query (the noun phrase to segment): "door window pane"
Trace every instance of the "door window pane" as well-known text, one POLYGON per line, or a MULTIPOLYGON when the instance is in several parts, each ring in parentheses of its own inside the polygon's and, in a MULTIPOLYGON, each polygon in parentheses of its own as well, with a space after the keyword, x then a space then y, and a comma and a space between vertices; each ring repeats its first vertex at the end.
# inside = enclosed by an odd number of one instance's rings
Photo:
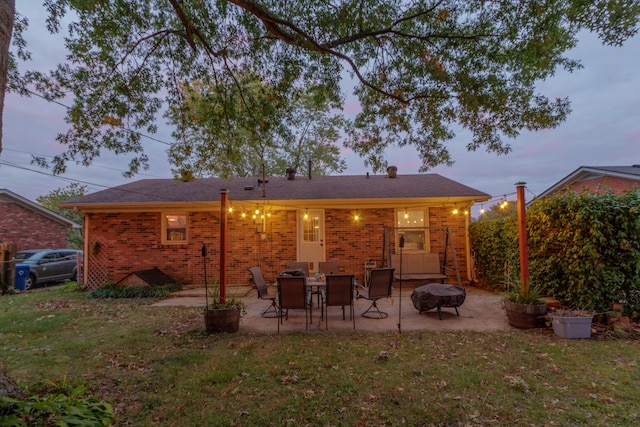
POLYGON ((319 217, 317 216, 305 214, 306 218, 303 218, 303 238, 304 242, 317 242, 320 240, 319 235, 320 226, 319 223, 319 217))

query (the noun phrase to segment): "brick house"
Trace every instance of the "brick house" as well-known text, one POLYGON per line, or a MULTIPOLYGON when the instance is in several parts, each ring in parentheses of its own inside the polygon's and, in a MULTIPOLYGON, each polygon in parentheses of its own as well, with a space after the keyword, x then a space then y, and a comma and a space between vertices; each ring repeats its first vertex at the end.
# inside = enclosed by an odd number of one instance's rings
POLYGON ((0 189, 0 243, 10 243, 15 244, 18 250, 41 248, 67 248, 67 232, 72 227, 81 227, 78 224, 6 189, 0 189))
MULTIPOLYGON (((448 264, 457 266, 456 272, 462 281, 469 281, 468 211, 473 204, 491 199, 489 195, 436 174, 302 177, 291 172, 285 177, 220 179, 208 178, 185 182, 169 179, 146 179, 91 194, 64 202, 61 207, 80 209, 84 217, 85 283, 90 287, 117 282, 134 271, 158 268, 184 285, 203 284, 204 259, 201 252, 203 244, 208 247, 207 270, 209 280, 220 277, 221 200, 228 199, 226 236, 227 284, 231 286, 249 283, 248 267, 259 266, 270 281, 292 261, 309 261, 314 272, 319 261, 340 261, 340 272, 353 273, 360 281, 365 275, 365 263, 375 262, 378 267, 389 263, 389 255, 398 252, 399 235, 405 238, 404 252, 437 252, 448 264)), ((451 271, 450 278, 456 280, 455 274, 451 271)))
POLYGON ((620 195, 626 191, 634 189, 640 189, 640 165, 633 165, 631 166, 581 166, 570 174, 540 194, 537 198, 543 198, 559 191, 570 189, 576 192, 580 192, 584 190, 594 193, 603 193, 608 191, 612 191, 616 194, 620 195))

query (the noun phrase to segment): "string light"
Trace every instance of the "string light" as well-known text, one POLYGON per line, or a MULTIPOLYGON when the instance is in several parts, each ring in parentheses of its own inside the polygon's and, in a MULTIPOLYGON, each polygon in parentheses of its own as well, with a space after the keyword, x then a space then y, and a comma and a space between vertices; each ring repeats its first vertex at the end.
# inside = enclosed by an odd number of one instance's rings
POLYGON ((305 209, 305 213, 303 217, 303 218, 305 221, 309 219, 308 213, 308 209, 305 209))
POLYGON ((484 214, 485 212, 485 208, 484 210, 483 204, 481 204, 480 213, 480 214, 484 214))

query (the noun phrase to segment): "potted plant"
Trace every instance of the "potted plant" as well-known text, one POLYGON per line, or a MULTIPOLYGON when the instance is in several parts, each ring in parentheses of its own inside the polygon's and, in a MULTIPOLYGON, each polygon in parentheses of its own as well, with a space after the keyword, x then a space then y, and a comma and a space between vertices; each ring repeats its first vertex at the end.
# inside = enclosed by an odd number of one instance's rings
POLYGON ((225 332, 230 333, 238 332, 241 315, 246 315, 246 305, 242 300, 231 297, 223 299, 221 298, 219 285, 216 283, 213 288, 211 295, 207 295, 204 313, 205 317, 205 327, 207 333, 225 332))
POLYGON ((549 316, 555 334, 564 338, 591 338, 591 326, 594 315, 590 311, 578 309, 559 309, 554 312, 549 312, 549 316))
POLYGON ((529 283, 522 287, 519 280, 512 276, 508 263, 505 265, 503 301, 509 324, 514 327, 522 329, 527 329, 544 327, 545 320, 544 317, 548 310, 548 305, 541 300, 541 289, 535 284, 529 283))

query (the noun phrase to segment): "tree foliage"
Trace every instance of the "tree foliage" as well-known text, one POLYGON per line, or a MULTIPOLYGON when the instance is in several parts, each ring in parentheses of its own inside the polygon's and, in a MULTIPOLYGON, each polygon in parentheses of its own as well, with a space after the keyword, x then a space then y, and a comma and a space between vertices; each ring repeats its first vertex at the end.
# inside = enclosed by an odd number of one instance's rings
MULTIPOLYGON (((502 1, 466 0, 312 0, 298 1, 262 0, 193 1, 167 0, 46 0, 49 30, 59 32, 64 18, 70 20, 66 42, 69 60, 47 75, 27 72, 20 78, 32 82, 50 99, 73 96, 73 104, 66 117, 70 129, 57 137, 67 150, 53 160, 54 172, 63 172, 69 160, 89 164, 104 150, 133 155, 129 165, 131 174, 148 166, 140 132, 153 133, 162 110, 182 108, 185 82, 199 81, 211 86, 223 81, 225 87, 234 87, 235 94, 221 99, 220 114, 234 113, 247 88, 234 78, 248 71, 274 90, 278 99, 288 99, 312 87, 329 107, 344 110, 343 80, 351 77, 360 107, 344 142, 376 170, 385 169, 384 150, 390 146, 415 146, 422 160, 422 170, 453 162, 447 147, 458 125, 470 130, 472 137, 466 148, 501 153, 510 152, 509 140, 518 136, 521 131, 557 127, 571 110, 567 98, 552 99, 536 91, 536 84, 562 70, 575 71, 581 64, 565 55, 576 43, 579 30, 596 31, 604 43, 617 45, 636 33, 640 7, 637 0, 502 1)), ((233 120, 216 122, 215 133, 235 132, 233 120)), ((238 146, 227 147, 230 158, 239 157, 238 146)))
POLYGON ((73 228, 69 229, 67 235, 68 245, 70 248, 83 249, 82 241, 83 242, 82 232, 83 217, 80 213, 70 209, 64 209, 59 207, 60 203, 71 199, 85 195, 86 191, 86 187, 76 183, 70 183, 67 187, 55 189, 46 195, 37 197, 36 200, 40 205, 80 225, 80 228, 73 228))
POLYGON ((300 168, 311 158, 314 175, 322 175, 341 172, 347 167, 336 144, 346 124, 341 116, 330 113, 325 96, 310 86, 303 91, 294 89, 285 94, 266 84, 257 76, 246 72, 209 86, 198 81, 183 85, 182 90, 183 103, 170 109, 168 116, 176 128, 173 134, 177 142, 169 149, 172 162, 177 168, 173 174, 184 179, 193 176, 260 176, 264 171, 267 175, 282 174, 289 167, 300 168), (236 88, 241 88, 242 96, 237 96, 236 88))

